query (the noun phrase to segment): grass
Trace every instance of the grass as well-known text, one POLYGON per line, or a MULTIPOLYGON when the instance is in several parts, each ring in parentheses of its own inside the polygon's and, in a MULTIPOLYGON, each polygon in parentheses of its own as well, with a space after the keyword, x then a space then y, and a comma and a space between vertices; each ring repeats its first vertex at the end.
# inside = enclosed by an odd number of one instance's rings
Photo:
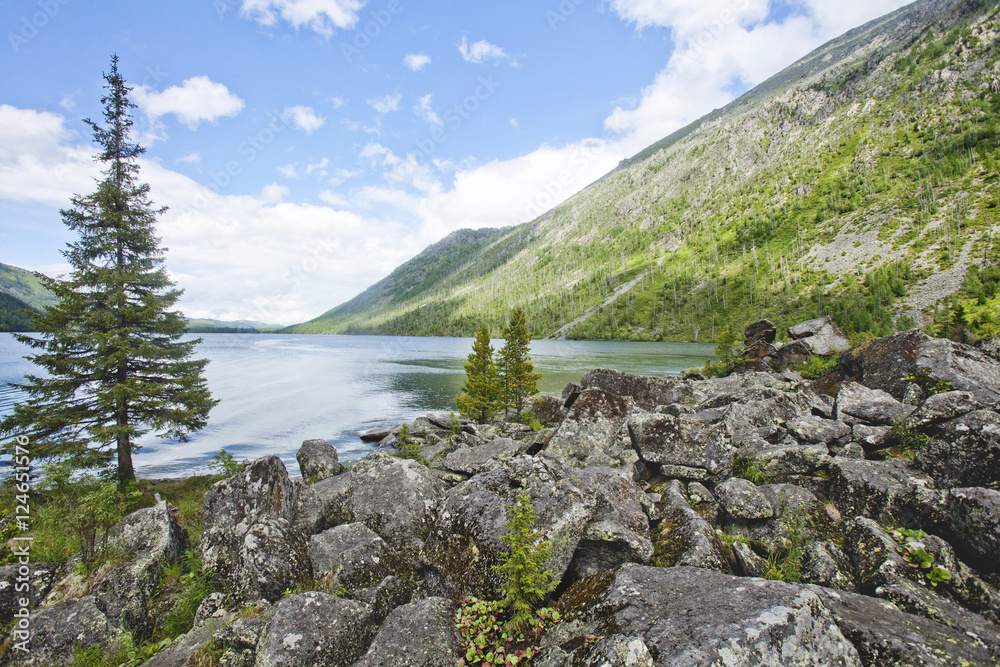
POLYGON ((756 460, 738 455, 733 458, 732 470, 733 468, 733 476, 745 479, 757 485, 767 484, 773 481, 772 476, 762 468, 756 460))

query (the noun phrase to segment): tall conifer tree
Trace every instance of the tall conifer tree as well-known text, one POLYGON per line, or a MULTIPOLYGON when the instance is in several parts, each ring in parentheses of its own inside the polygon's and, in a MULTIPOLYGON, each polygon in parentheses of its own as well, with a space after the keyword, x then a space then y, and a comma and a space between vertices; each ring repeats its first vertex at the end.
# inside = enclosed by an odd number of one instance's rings
POLYGON ((497 368, 501 381, 501 398, 506 412, 513 411, 517 416, 524 409, 527 399, 537 392, 537 381, 542 375, 535 372, 529 353, 530 335, 527 328, 525 312, 518 308, 513 311, 508 325, 504 332, 505 342, 499 353, 497 368))
POLYGON ((105 74, 104 126, 85 119, 101 152, 95 158, 105 169, 94 193, 71 198, 72 208, 60 212, 66 225, 80 235, 63 253, 73 269, 66 281, 42 279, 60 301, 33 319, 39 338, 18 334, 17 338, 39 352, 27 358, 47 371, 47 377, 30 376, 19 386, 28 396, 0 426, 0 434, 30 437, 32 457, 64 460, 78 468, 116 468, 118 482, 123 485, 135 480, 132 455, 138 448, 137 439, 149 432, 183 440, 206 425, 208 412, 214 404, 201 373, 208 361, 190 359, 199 340, 180 342, 187 326, 180 313, 171 309, 181 295, 164 268, 164 252, 153 226, 164 209, 152 208, 148 184, 140 183, 138 158, 145 150, 131 140, 131 108, 129 89, 118 70, 118 57, 112 56, 110 73, 105 74))
POLYGON ((461 416, 483 423, 487 423, 498 406, 500 398, 497 371, 494 360, 494 349, 491 343, 491 334, 487 325, 481 325, 477 333, 473 346, 473 352, 469 354, 465 365, 466 377, 461 393, 455 399, 461 416))

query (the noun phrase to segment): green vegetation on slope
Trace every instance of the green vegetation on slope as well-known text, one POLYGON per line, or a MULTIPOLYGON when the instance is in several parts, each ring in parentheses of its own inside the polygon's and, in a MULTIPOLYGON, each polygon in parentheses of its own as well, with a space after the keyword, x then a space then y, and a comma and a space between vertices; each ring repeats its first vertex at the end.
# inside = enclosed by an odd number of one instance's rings
POLYGON ((55 304, 57 300, 55 296, 44 287, 38 277, 33 273, 17 267, 0 263, 0 293, 4 293, 14 297, 25 303, 33 309, 40 312, 47 306, 55 304))
MULTIPOLYGON (((828 314, 848 333, 884 333, 929 322, 936 303, 959 286, 969 266, 992 263, 1000 254, 1000 216, 998 188, 1000 96, 994 68, 1000 58, 996 2, 923 1, 833 41, 723 109, 656 144, 538 220, 465 244, 453 244, 446 262, 427 251, 357 299, 293 331, 427 335, 471 335, 480 323, 502 329, 515 306, 526 309, 534 338, 558 332, 577 339, 712 340, 723 327, 767 317, 780 326, 828 314)), ((981 335, 988 331, 976 323, 994 317, 995 309, 969 323, 981 335)), ((992 308, 991 296, 979 305, 979 310, 992 308)))
POLYGON ((23 312, 26 310, 34 310, 26 303, 14 297, 9 294, 0 292, 0 332, 21 332, 33 330, 33 326, 28 315, 23 312))

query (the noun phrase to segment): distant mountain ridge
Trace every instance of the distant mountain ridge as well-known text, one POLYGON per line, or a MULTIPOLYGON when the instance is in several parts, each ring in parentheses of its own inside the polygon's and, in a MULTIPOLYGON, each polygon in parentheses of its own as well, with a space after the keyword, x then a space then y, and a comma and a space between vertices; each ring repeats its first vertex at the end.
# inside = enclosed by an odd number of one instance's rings
POLYGON ((884 333, 933 319, 935 304, 962 286, 970 266, 995 261, 1000 254, 1000 214, 997 181, 1000 92, 997 3, 962 0, 923 0, 855 29, 821 47, 731 103, 645 149, 560 206, 529 223, 476 236, 450 237, 431 247, 356 298, 307 323, 288 328, 289 332, 430 335, 471 335, 479 322, 502 327, 512 307, 525 307, 537 337, 556 333, 581 338, 707 340, 720 328, 767 316, 781 326, 828 313, 847 331, 884 333))

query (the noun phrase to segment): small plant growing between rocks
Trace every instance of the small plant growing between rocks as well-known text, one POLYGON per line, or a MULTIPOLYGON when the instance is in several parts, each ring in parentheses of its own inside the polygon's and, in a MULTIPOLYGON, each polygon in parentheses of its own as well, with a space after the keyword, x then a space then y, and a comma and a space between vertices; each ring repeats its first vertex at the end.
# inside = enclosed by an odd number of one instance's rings
POLYGON ((732 468, 734 477, 740 477, 758 485, 771 483, 772 479, 771 475, 761 468, 758 462, 752 459, 738 455, 733 458, 732 468))
POLYGON ((901 450, 903 456, 912 459, 915 453, 920 450, 925 446, 929 439, 927 435, 919 432, 913 427, 909 420, 904 418, 897 421, 892 426, 888 437, 894 441, 901 450))
POLYGON ((897 527, 890 527, 889 532, 894 540, 905 546, 897 547, 897 552, 901 554, 903 558, 910 567, 922 570, 927 581, 932 587, 950 580, 952 576, 950 571, 934 564, 934 554, 927 552, 919 541, 929 536, 923 530, 913 530, 897 527))
POLYGON ((213 456, 212 461, 208 464, 208 468, 215 474, 225 478, 231 477, 239 473, 248 462, 245 460, 239 463, 231 453, 222 448, 217 454, 213 456))
POLYGON ((423 456, 423 451, 419 443, 411 438, 408 425, 404 423, 401 427, 394 447, 397 450, 394 455, 400 458, 410 459, 418 462, 426 466, 429 464, 423 456))
POLYGON ((786 540, 786 545, 782 554, 773 553, 768 557, 769 569, 764 578, 784 581, 791 583, 800 583, 802 579, 802 571, 804 552, 805 547, 815 538, 815 523, 806 506, 800 506, 789 511, 782 521, 786 540))
POLYGON ((456 628, 461 636, 463 653, 457 663, 457 667, 475 666, 504 667, 519 665, 529 665, 538 651, 537 640, 545 630, 561 620, 558 610, 543 607, 533 614, 530 622, 524 630, 509 630, 505 628, 502 620, 506 613, 503 601, 484 601, 474 597, 466 597, 455 617, 456 628))

